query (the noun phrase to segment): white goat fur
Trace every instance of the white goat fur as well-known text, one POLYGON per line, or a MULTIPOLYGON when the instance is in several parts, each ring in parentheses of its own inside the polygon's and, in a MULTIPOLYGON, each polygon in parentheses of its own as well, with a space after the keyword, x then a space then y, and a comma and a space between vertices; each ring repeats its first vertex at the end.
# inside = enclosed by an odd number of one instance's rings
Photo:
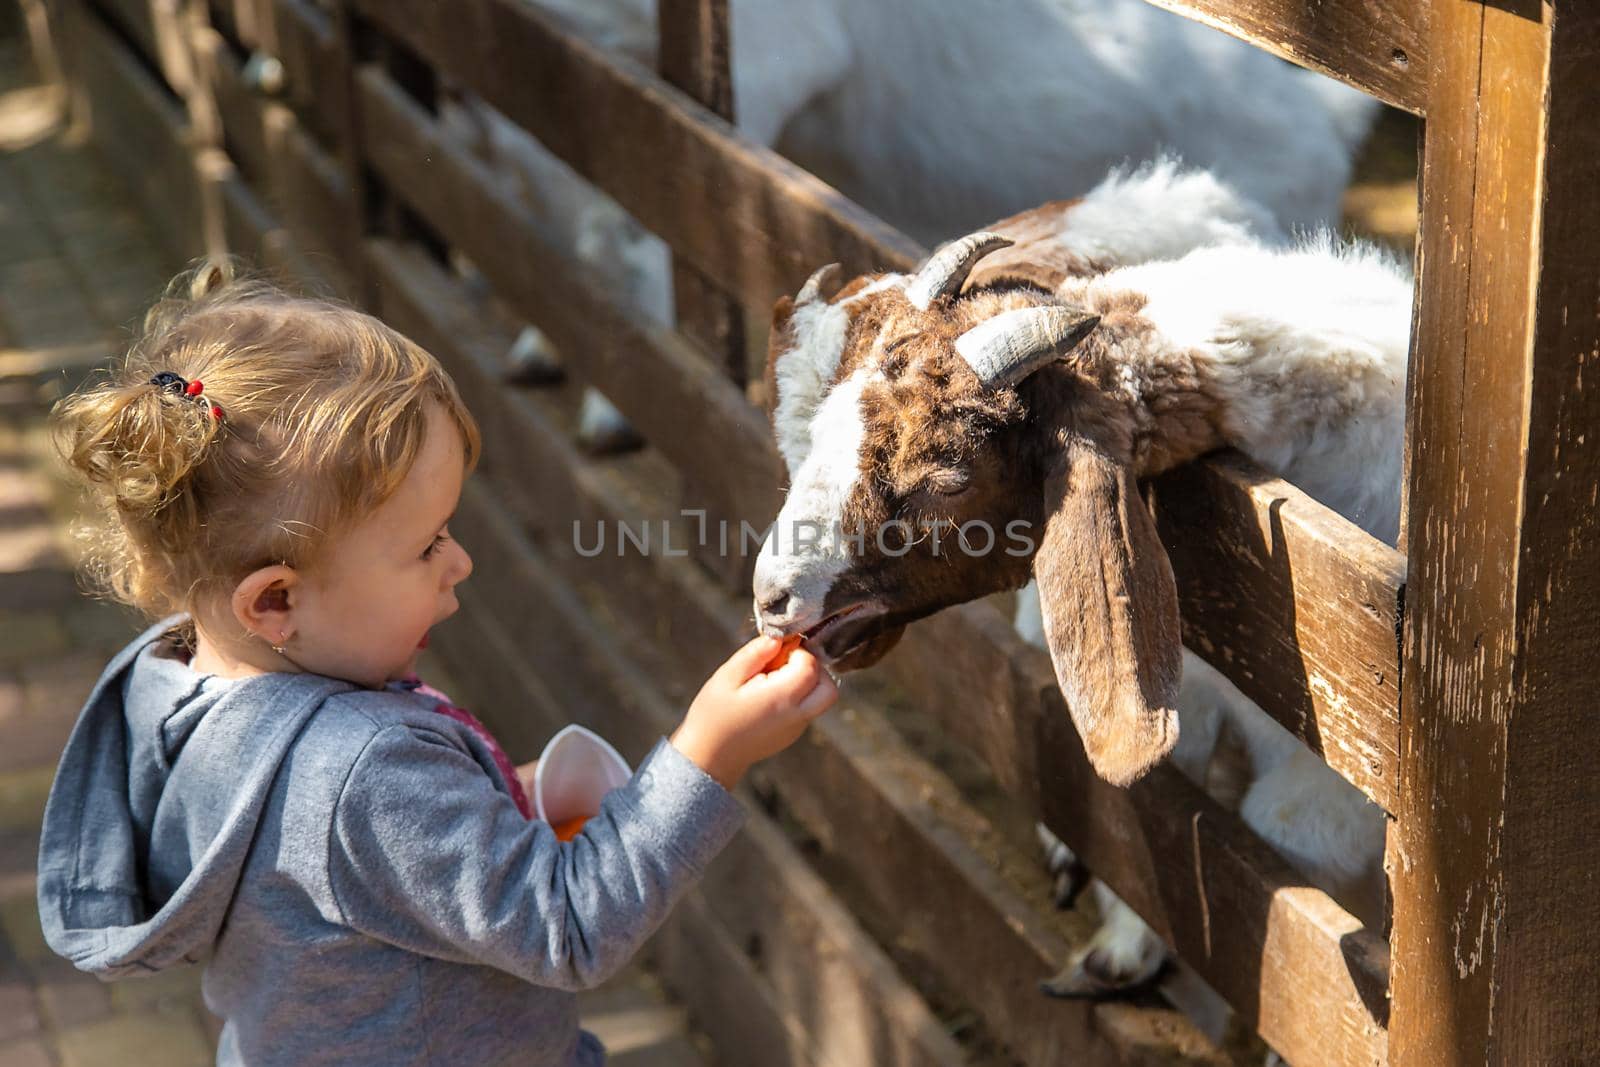
MULTIPOLYGON (((955 0, 735 0, 730 5, 735 116, 743 136, 782 151, 894 225, 926 243, 1050 199, 1081 194, 1115 166, 1167 153, 1216 172, 1285 228, 1336 224, 1353 154, 1377 110, 1373 100, 1326 78, 1289 66, 1232 37, 1137 0, 1013 0, 1000 7, 955 0)), ((666 248, 614 206, 588 212, 571 206, 594 193, 520 130, 485 108, 497 153, 529 177, 529 196, 550 200, 554 215, 617 232, 588 242, 579 254, 617 284, 620 295, 652 310, 672 307, 666 248)), ((528 0, 594 43, 650 68, 656 63, 656 12, 653 0, 528 0)), ((586 432, 620 420, 585 420, 586 432)))
MULTIPOLYGON (((1137 292, 1147 299, 1141 314, 1158 328, 1148 345, 1180 347, 1199 356, 1225 385, 1225 435, 1231 443, 1379 538, 1392 543, 1397 535, 1404 395, 1412 285, 1407 269, 1371 248, 1341 248, 1325 235, 1290 247, 1262 211, 1204 172, 1182 172, 1166 162, 1108 180, 1062 214, 1060 241, 1069 251, 1121 266, 1093 277, 1068 279, 1055 290, 1068 302, 1092 307, 1097 293, 1137 292)), ((1182 686, 1177 701, 1182 730, 1172 760, 1191 779, 1203 785, 1219 736, 1228 729, 1247 752, 1252 778, 1239 805, 1242 819, 1309 878, 1371 923, 1381 915, 1383 814, 1202 659, 1186 651, 1182 686)), ((775 428, 793 483, 776 528, 838 521, 830 512, 864 473, 850 443, 861 436, 831 401, 849 398, 848 383, 834 383, 845 340, 843 329, 794 330, 806 347, 783 354, 776 365, 779 394, 775 428)), ((1166 957, 1165 947, 1126 906, 1096 882, 1105 924, 1071 963, 1097 950, 1110 961, 1107 969, 1129 984, 1152 976, 1166 957)), ((774 569, 782 581, 812 581, 799 598, 820 604, 830 575, 843 569, 840 560, 775 559, 764 549, 757 576, 758 587, 774 569)), ((1017 627, 1033 644, 1045 646, 1036 589, 1030 583, 1019 601, 1017 627)), ((1125 384, 1137 392, 1141 352, 1128 352, 1125 384)), ((843 317, 842 305, 816 304, 807 313, 843 317)), ((892 274, 876 286, 905 284, 892 274)), ((1069 855, 1054 841, 1057 861, 1069 855)), ((871 374, 870 360, 855 375, 871 374)))

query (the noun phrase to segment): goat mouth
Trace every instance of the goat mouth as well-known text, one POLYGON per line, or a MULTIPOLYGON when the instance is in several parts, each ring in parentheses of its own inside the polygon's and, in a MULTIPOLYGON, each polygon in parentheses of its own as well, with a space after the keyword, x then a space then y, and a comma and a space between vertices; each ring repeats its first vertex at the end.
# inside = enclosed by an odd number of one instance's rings
POLYGON ((844 659, 879 633, 884 616, 883 610, 868 604, 858 603, 837 611, 802 633, 806 646, 827 665, 844 659))

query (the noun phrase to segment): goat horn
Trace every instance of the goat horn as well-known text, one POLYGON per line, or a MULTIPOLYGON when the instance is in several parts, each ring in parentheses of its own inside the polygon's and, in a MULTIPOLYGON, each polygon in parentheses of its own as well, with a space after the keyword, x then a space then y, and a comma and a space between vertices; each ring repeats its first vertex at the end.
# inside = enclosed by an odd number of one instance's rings
POLYGON ((906 294, 911 303, 920 310, 927 310, 935 299, 958 292, 978 260, 989 253, 1015 243, 1009 239, 994 232, 980 231, 951 242, 929 258, 906 289, 906 294))
POLYGON ((974 371, 986 389, 993 390, 1016 384, 1041 367, 1062 357, 1086 337, 1100 321, 1099 316, 1071 307, 1050 305, 1019 309, 1001 313, 966 331, 955 342, 956 350, 974 371))
POLYGON ((795 303, 799 306, 814 302, 820 298, 822 287, 830 282, 840 269, 840 265, 836 263, 830 263, 816 270, 808 279, 797 295, 795 303))

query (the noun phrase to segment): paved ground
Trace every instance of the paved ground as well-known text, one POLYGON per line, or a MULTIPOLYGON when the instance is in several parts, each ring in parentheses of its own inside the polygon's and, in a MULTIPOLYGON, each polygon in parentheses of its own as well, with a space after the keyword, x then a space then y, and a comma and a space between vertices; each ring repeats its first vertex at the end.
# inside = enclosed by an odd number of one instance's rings
MULTIPOLYGON (((212 1062, 218 1023, 201 1004, 197 967, 113 985, 80 973, 50 952, 40 934, 33 892, 37 829, 57 758, 82 702, 108 656, 135 632, 139 622, 118 608, 84 598, 76 589, 69 530, 76 503, 49 448, 44 425, 48 406, 85 368, 115 352, 143 307, 179 266, 163 252, 119 181, 63 123, 53 93, 31 83, 16 40, 0 39, 0 1067, 184 1067, 212 1062)), ((618 1066, 694 1065, 701 1057, 686 1037, 682 1012, 668 1005, 648 976, 632 973, 584 999, 584 1022, 604 1038, 618 1066)), ((449 684, 435 664, 427 677, 449 684)))

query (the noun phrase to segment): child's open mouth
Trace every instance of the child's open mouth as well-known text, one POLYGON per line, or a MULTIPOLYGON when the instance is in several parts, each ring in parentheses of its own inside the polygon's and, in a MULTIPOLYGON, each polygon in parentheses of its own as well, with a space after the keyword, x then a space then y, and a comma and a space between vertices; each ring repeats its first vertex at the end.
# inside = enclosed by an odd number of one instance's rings
POLYGON ((429 643, 429 633, 425 632, 421 639, 419 641, 417 645, 417 650, 423 650, 427 648, 429 643))

